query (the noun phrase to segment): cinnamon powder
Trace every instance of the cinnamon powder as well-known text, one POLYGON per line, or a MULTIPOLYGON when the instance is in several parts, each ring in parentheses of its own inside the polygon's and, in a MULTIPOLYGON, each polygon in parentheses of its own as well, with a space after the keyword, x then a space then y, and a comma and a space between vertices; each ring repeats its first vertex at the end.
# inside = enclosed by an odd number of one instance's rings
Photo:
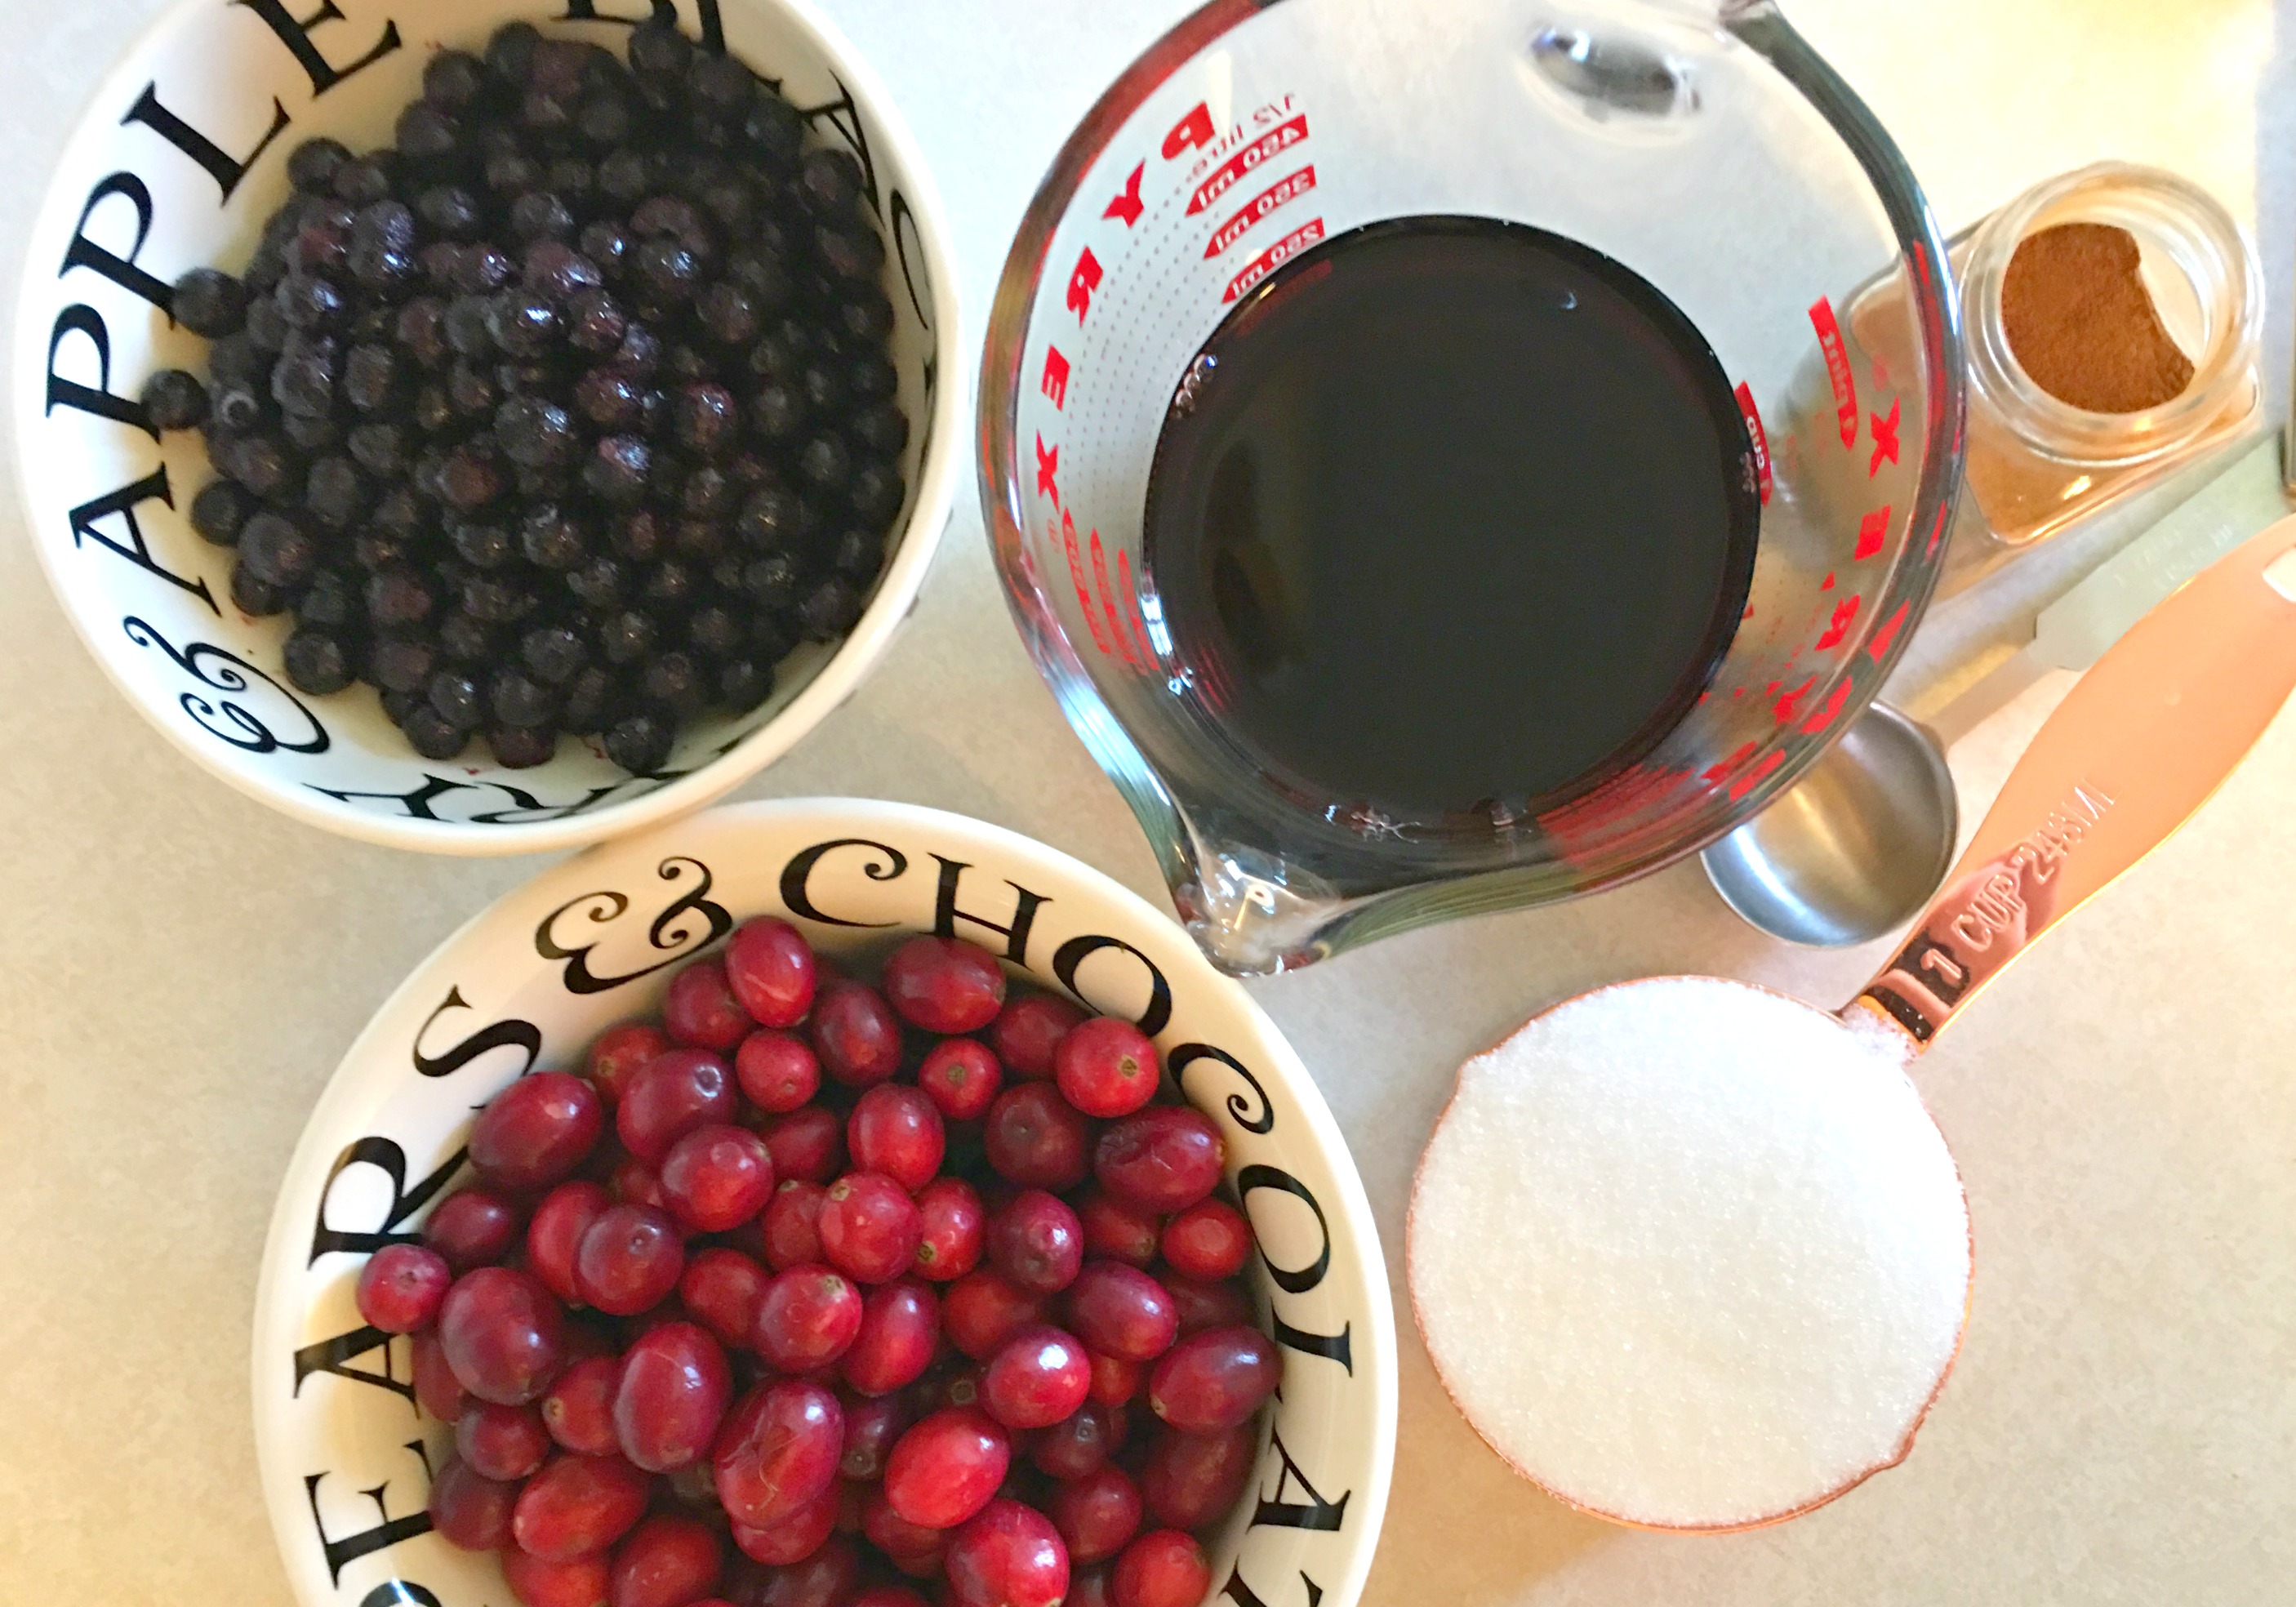
POLYGON ((2194 364, 2169 336, 2140 275, 2140 248, 2128 230, 2103 223, 2070 223, 2042 229, 2020 242, 2005 275, 2002 294, 2003 329, 2017 362, 2038 385, 2062 401, 2094 413, 2127 414, 2158 406, 2182 393, 2194 374, 2194 364))

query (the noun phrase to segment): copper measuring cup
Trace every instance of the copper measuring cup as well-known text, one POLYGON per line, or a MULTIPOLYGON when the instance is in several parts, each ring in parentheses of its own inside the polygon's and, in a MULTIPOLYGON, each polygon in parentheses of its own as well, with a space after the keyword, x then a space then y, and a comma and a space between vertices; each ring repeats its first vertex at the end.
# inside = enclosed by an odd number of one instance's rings
MULTIPOLYGON (((2296 689, 2296 517, 2252 537, 2163 601, 2098 660, 2043 726, 1945 885, 1899 952, 1848 1004, 1833 1013, 1747 985, 1704 978, 1644 978, 1575 996, 1538 1015, 1512 1038, 1519 1066, 1566 1065, 1574 1007, 1602 995, 1615 1021, 1623 1003, 1652 1030, 1617 1020, 1615 1046, 1634 1053, 1641 1088, 1657 1087, 1664 1107, 1701 1085, 1699 1066, 1724 1042, 1770 1057, 1790 1035, 1830 1089, 1896 1088, 1879 1131, 1937 1158, 1916 1192, 1883 1212, 1842 1216, 1857 1261, 1883 1261, 1883 1240, 1918 1221, 1966 1246, 1967 1209, 1946 1147, 1903 1070, 1984 986, 2058 922, 2174 833, 2234 771, 2296 689), (1779 1039, 1751 1045, 1731 1002, 1741 990, 1762 996, 1779 1039)), ((1756 1527, 1808 1512, 1902 1458, 1950 1369, 1966 1324, 1969 1259, 1962 1259, 1960 1300, 1932 1313, 1936 1357, 1886 1384, 1886 1439, 1853 1475, 1789 1493, 1762 1483, 1750 1510, 1708 1511, 1688 1496, 1668 1520, 1608 1509, 1570 1489, 1571 1452, 1534 1470, 1493 1439, 1499 1455, 1561 1498, 1618 1522, 1699 1531, 1756 1527)), ((1708 1220, 1728 1220, 1741 1199, 1771 1186, 1775 1175, 1686 1149, 1628 1119, 1603 1133, 1615 1155, 1692 1157, 1708 1220)), ((1765 1425, 1798 1434, 1792 1362, 1726 1364, 1749 1397, 1776 1403, 1765 1425)), ((1694 1406, 1660 1404, 1621 1432, 1636 1443, 1698 1445, 1714 1420, 1694 1406)), ((1543 1306, 1525 1345, 1603 1332, 1616 1313, 1584 1301, 1543 1306)), ((1663 1320, 1619 1345, 1641 1368, 1678 1366, 1693 1342, 1663 1320)), ((1572 1255, 1606 1257, 1617 1245, 1566 1212, 1529 1231, 1572 1255)), ((1431 1170, 1424 1160, 1414 1188, 1408 1259, 1417 1310, 1423 1250, 1441 1267, 1448 1236, 1423 1242, 1421 1212, 1431 1170)), ((1620 1275, 1658 1277, 1659 1309, 1685 1299, 1663 1257, 1649 1260, 1636 1240, 1618 1260, 1620 1275)), ((1429 1156, 1461 1143, 1449 1130, 1470 1081, 1467 1070, 1430 1144, 1429 1156)), ((1538 1432, 1564 1447, 1586 1425, 1545 1417, 1538 1432)), ((1780 1292, 1759 1277, 1742 1287, 1754 1308, 1780 1292)), ((1720 1306, 1722 1323, 1749 1325, 1734 1296, 1720 1306)), ((1759 1101, 1772 1095, 1734 1082, 1727 1098, 1759 1101)), ((1822 1124, 1852 1121, 1827 1104, 1822 1124)), ((1454 1300, 1445 1319, 1454 1335, 1461 1320, 1454 1300)), ((1810 1343, 1847 1343, 1828 1328, 1810 1343)), ((1437 1373, 1459 1398, 1439 1353, 1437 1373)))

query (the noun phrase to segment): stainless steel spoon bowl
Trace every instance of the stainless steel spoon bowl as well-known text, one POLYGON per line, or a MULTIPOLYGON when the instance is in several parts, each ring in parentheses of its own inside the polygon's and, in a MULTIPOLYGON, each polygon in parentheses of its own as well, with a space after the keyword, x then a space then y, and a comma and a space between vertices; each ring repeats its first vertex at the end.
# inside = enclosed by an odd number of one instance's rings
POLYGON ((1876 939, 1904 922, 1935 892, 1950 863, 1959 828, 1956 789, 1939 740, 1928 728, 1887 705, 1875 703, 1792 789, 1757 816, 1702 852, 1702 862, 1714 888, 1732 910, 1755 927, 1790 942, 1819 947, 1847 946, 1876 939))

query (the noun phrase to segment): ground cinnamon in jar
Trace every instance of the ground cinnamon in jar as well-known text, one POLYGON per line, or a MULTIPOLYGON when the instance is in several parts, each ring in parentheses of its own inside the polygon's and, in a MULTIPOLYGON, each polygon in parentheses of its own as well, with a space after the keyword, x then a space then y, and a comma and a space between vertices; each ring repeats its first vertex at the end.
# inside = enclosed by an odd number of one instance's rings
POLYGON ((2141 276, 2139 245, 2128 229, 2099 223, 2067 223, 2039 230, 2020 241, 2004 275, 2002 295, 2003 330, 2018 364, 2045 390, 2072 406, 2096 413, 2128 414, 2159 406, 2181 394, 2194 375, 2194 364, 2169 337, 2141 276))

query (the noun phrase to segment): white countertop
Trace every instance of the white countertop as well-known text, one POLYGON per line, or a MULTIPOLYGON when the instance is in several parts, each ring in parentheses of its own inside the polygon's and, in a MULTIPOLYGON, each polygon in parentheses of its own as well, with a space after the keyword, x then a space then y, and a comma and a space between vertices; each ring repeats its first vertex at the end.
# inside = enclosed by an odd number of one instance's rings
MULTIPOLYGON (((2296 717, 2286 717, 2192 827, 2070 922, 1918 1064, 1917 1077, 1963 1166, 1976 1220, 1978 1281, 1965 1351, 1910 1461, 1808 1518, 1742 1537, 1664 1537, 1618 1529, 1565 1511, 1510 1476, 1457 1420, 1405 1322, 1398 1476, 1366 1603, 2267 1603, 2296 1600, 2296 717)), ((434 860, 357 846, 287 822, 199 772, 122 704, 70 632, 17 529, 0 544, 0 1603, 264 1607, 289 1599, 258 1495, 247 1394, 249 1313, 273 1189, 318 1088, 369 1012, 441 935, 535 869, 532 862, 434 860)), ((2257 222, 2274 298, 2266 345, 2277 414, 2284 409, 2296 229, 2296 0, 1790 0, 1789 12, 1895 130, 1949 230, 2047 174, 2110 155, 2179 168, 2257 222)), ((1546 1004, 1601 981, 1663 971, 1721 972, 1837 1004, 1870 974, 1875 953, 1799 954, 1761 939, 1722 911, 1693 863, 1604 898, 1406 936, 1255 989, 1316 1074, 1353 1143, 1398 1277, 1401 1206, 1414 1157, 1459 1060, 1546 1004)), ((1061 720, 1010 627, 967 492, 914 620, 871 684, 746 795, 852 793, 933 803, 1026 831, 1160 897, 1134 824, 1061 720)), ((1057 142, 1113 73, 1185 8, 1184 0, 825 0, 904 104, 947 197, 972 340, 1012 227, 1057 142)), ((156 0, 23 6, 0 70, 0 117, 15 154, 0 175, 0 241, 19 240, 64 129, 118 45, 156 0)), ((1956 755, 1981 791, 2021 737, 2013 711, 1956 755)))

